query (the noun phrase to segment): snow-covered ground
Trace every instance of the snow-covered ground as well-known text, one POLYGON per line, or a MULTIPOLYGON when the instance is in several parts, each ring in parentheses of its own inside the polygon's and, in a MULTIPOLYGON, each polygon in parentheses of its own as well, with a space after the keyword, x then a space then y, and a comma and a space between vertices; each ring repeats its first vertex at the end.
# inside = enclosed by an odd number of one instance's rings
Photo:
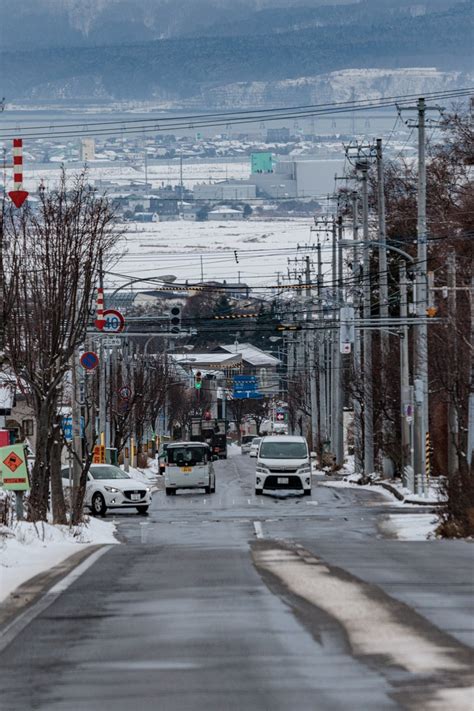
MULTIPOLYGON (((294 257, 299 245, 310 244, 312 240, 311 219, 269 220, 262 221, 227 221, 205 222, 178 221, 158 223, 127 223, 127 232, 115 250, 116 263, 109 267, 110 271, 141 278, 172 274, 177 277, 177 282, 188 280, 196 281, 200 279, 202 258, 202 273, 205 280, 226 279, 236 282, 240 272, 241 280, 251 285, 275 284, 277 271, 286 275, 288 257, 294 257)), ((325 263, 330 261, 330 240, 322 243, 322 256, 325 263)), ((109 275, 107 286, 117 285, 124 281, 109 275)))
POLYGON ((399 540, 414 541, 426 540, 435 536, 435 530, 439 524, 439 519, 431 513, 415 513, 411 514, 406 513, 402 514, 392 514, 383 522, 382 527, 385 532, 396 536, 399 540))
POLYGON ((45 523, 16 522, 11 528, 0 527, 0 601, 4 599, 16 588, 29 579, 53 567, 80 550, 94 544, 118 544, 114 534, 116 527, 114 523, 90 517, 87 522, 76 527, 56 526, 45 523))
MULTIPOLYGON (((192 188, 196 183, 211 183, 224 180, 233 180, 248 179, 250 172, 250 159, 246 157, 241 161, 225 161, 183 160, 183 185, 188 188, 192 188)), ((89 178, 100 187, 100 181, 111 181, 117 184, 117 192, 121 192, 119 186, 135 181, 145 183, 145 171, 144 164, 134 164, 121 161, 105 165, 98 165, 92 162, 88 165, 89 178)), ((24 174, 24 186, 26 190, 32 191, 36 190, 41 180, 48 190, 57 186, 61 172, 60 162, 50 165, 46 164, 41 166, 29 165, 24 174)), ((179 160, 167 160, 147 165, 147 181, 154 188, 170 185, 180 184, 180 165, 179 160)), ((67 165, 67 174, 71 177, 82 170, 84 166, 79 163, 67 165)))

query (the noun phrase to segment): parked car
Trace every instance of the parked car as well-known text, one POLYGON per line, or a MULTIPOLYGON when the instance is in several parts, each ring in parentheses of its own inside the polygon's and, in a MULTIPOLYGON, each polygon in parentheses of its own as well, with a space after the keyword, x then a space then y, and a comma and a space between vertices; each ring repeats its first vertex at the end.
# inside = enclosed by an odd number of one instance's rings
POLYGON ((241 439, 241 453, 243 454, 248 453, 250 452, 251 444, 253 440, 255 437, 254 435, 243 435, 241 439))
MULTIPOLYGON (((151 488, 141 481, 133 479, 128 473, 116 466, 107 464, 92 464, 89 471, 84 502, 84 506, 90 509, 93 515, 105 516, 107 509, 135 508, 140 513, 146 514, 152 499, 151 488)), ((70 467, 62 467, 61 472, 64 488, 69 488, 70 467)))
POLYGON ((262 439, 261 437, 253 437, 250 448, 249 455, 251 457, 257 457, 258 453, 259 446, 262 439))

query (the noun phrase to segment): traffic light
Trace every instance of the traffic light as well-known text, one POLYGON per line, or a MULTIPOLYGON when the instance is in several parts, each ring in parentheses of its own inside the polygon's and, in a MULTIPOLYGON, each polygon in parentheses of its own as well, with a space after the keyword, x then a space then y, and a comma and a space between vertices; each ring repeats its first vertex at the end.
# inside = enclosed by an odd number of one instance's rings
POLYGON ((196 389, 201 389, 202 385, 202 373, 199 371, 195 373, 194 385, 196 389))
POLYGON ((181 306, 173 306, 170 311, 170 333, 180 333, 181 329, 181 306))

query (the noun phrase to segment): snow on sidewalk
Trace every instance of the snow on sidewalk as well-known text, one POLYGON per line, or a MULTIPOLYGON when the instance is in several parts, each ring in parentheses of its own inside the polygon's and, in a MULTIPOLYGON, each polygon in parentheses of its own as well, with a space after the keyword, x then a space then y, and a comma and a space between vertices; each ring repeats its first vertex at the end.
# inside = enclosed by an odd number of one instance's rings
POLYGON ((114 523, 93 518, 89 518, 86 523, 74 527, 53 525, 40 522, 36 524, 23 521, 17 522, 11 527, 0 527, 0 602, 20 585, 29 579, 57 565, 76 552, 91 545, 102 544, 118 544, 114 534, 116 527, 114 523))
POLYGON ((420 541, 435 538, 435 530, 439 523, 437 517, 432 514, 422 513, 405 514, 392 514, 380 525, 385 533, 394 535, 397 539, 407 541, 420 541))

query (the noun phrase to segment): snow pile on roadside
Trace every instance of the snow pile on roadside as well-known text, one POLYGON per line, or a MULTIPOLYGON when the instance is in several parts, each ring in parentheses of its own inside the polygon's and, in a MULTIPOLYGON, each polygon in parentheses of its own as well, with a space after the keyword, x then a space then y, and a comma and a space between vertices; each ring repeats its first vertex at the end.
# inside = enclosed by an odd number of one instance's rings
POLYGON ((432 514, 417 513, 415 514, 392 514, 383 522, 382 527, 385 532, 396 536, 399 540, 410 541, 418 541, 430 539, 435 537, 435 530, 439 524, 439 520, 432 514))
POLYGON ((230 445, 229 443, 227 450, 227 454, 228 458, 234 457, 241 454, 241 447, 235 443, 231 443, 230 445))
MULTIPOLYGON (((154 463, 151 463, 147 468, 143 468, 129 467, 129 474, 132 478, 147 484, 150 484, 156 482, 158 475, 156 467, 154 463)), ((123 465, 121 468, 123 469, 123 465)))
POLYGON ((346 479, 338 480, 339 481, 318 482, 318 486, 322 486, 332 488, 348 488, 360 490, 364 490, 379 493, 392 505, 397 506, 405 506, 405 503, 397 498, 390 491, 379 485, 368 484, 362 485, 353 480, 346 479))
POLYGON ((35 524, 24 521, 17 522, 11 527, 0 526, 0 600, 4 599, 17 587, 29 579, 57 565, 82 548, 96 544, 117 544, 118 540, 113 536, 117 526, 111 522, 90 518, 84 523, 74 527, 53 525, 41 522, 35 524))

